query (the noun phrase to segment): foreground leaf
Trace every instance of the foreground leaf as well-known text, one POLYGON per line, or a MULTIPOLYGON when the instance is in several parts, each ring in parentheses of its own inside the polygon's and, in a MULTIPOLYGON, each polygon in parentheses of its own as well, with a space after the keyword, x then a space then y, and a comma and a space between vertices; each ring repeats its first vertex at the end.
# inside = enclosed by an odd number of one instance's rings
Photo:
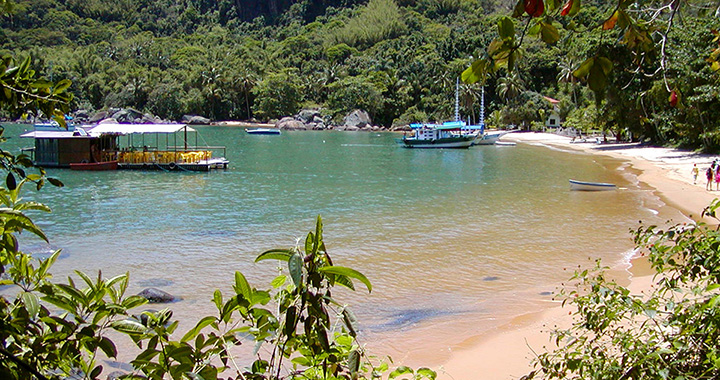
POLYGON ((360 272, 351 268, 344 267, 340 266, 328 266, 319 268, 318 269, 319 272, 341 275, 356 279, 362 282, 367 288, 370 293, 372 290, 372 286, 369 280, 360 272))

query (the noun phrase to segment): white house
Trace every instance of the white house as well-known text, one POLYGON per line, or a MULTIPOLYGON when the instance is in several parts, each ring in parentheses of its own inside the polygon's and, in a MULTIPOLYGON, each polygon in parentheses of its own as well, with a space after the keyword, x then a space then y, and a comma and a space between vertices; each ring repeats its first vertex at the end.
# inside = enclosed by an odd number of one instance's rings
POLYGON ((546 96, 542 97, 553 105, 553 109, 549 113, 545 123, 545 128, 557 128, 561 126, 561 122, 559 114, 559 109, 558 105, 560 101, 546 96))

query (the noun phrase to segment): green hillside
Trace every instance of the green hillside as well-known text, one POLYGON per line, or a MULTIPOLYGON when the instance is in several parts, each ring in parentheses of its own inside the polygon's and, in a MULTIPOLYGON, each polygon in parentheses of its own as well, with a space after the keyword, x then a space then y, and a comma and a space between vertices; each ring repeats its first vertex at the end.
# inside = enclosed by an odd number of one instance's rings
MULTIPOLYGON (((455 80, 498 36, 498 19, 511 13, 515 3, 504 0, 397 0, 292 1, 122 0, 111 2, 95 0, 30 0, 16 3, 13 16, 3 20, 2 47, 19 58, 30 55, 37 71, 51 80, 70 79, 75 99, 71 108, 93 111, 111 107, 129 107, 175 121, 187 114, 203 115, 213 120, 269 120, 295 114, 304 107, 320 108, 327 119, 339 120, 356 107, 368 110, 375 124, 387 127, 416 121, 443 120, 453 117, 455 80)), ((711 31, 720 28, 711 3, 696 1, 683 8, 667 40, 664 60, 634 61, 632 47, 617 40, 631 28, 606 30, 601 27, 616 5, 599 1, 587 1, 572 19, 560 16, 558 7, 537 20, 567 32, 550 45, 540 39, 551 39, 522 19, 515 20, 515 32, 522 44, 513 73, 502 68, 489 77, 486 87, 486 118, 492 126, 518 125, 528 128, 540 128, 553 106, 543 96, 560 100, 557 110, 565 124, 582 130, 609 129, 623 137, 707 148, 719 145, 712 123, 720 112, 717 77, 706 60, 717 44, 711 31), (573 73, 583 62, 597 54, 612 57, 613 71, 602 94, 594 94, 573 73), (680 107, 668 107, 667 98, 672 87, 680 94, 680 107)), ((461 115, 477 121, 480 110, 480 85, 461 85, 461 115)), ((563 4, 548 0, 548 7, 563 4)), ((663 30, 659 22, 653 33, 663 30)))

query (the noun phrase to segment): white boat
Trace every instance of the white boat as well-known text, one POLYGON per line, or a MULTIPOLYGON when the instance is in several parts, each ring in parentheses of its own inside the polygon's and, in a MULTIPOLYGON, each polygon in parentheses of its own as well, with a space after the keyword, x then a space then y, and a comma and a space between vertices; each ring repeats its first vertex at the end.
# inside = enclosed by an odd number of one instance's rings
POLYGON ((249 134, 253 134, 272 135, 277 135, 281 134, 281 133, 280 129, 272 128, 256 128, 254 129, 245 129, 245 131, 249 134))
POLYGON ((614 184, 609 183, 591 182, 587 182, 574 180, 570 179, 569 181, 570 185, 570 190, 577 191, 603 191, 614 190, 618 187, 614 184))
POLYGON ((497 141, 495 144, 495 145, 500 146, 515 146, 518 145, 514 142, 501 141, 497 141))
POLYGON ((483 133, 474 141, 473 145, 493 145, 497 143, 499 138, 508 133, 510 133, 506 131, 499 132, 487 132, 483 133))

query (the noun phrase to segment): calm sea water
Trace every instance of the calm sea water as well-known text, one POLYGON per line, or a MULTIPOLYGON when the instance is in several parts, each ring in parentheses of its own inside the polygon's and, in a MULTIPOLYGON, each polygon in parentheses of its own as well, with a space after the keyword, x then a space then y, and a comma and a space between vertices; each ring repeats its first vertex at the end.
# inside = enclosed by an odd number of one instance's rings
MULTIPOLYGON (((110 276, 130 271, 132 293, 152 285, 184 298, 171 306, 185 329, 213 311, 210 300, 215 288, 230 293, 234 270, 243 272, 255 287, 266 288, 277 273, 275 262, 253 263, 254 257, 265 249, 292 246, 314 228, 315 216, 321 215, 325 224, 325 242, 336 264, 355 268, 368 275, 375 289, 369 295, 359 283, 357 292, 341 291, 334 295, 351 304, 361 323, 362 337, 376 354, 387 354, 410 363, 440 360, 469 337, 488 333, 514 316, 541 308, 577 265, 591 266, 589 259, 602 258, 606 264, 622 269, 633 247, 628 230, 637 227, 639 220, 655 224, 676 216, 620 161, 523 144, 512 147, 485 146, 464 150, 407 150, 394 145, 395 135, 387 133, 285 132, 279 136, 250 136, 241 129, 223 127, 199 127, 200 132, 209 145, 226 145, 231 167, 225 171, 202 173, 48 171, 67 185, 63 188, 46 187, 38 194, 26 194, 51 206, 53 214, 33 216, 52 241, 50 247, 23 236, 24 250, 43 254, 61 247, 64 253, 52 272, 61 281, 75 269, 110 276), (596 193, 569 192, 568 178, 618 183, 622 190, 596 193)), ((32 145, 32 141, 15 137, 28 126, 9 126, 6 135, 12 137, 4 148, 10 150, 32 145)))

